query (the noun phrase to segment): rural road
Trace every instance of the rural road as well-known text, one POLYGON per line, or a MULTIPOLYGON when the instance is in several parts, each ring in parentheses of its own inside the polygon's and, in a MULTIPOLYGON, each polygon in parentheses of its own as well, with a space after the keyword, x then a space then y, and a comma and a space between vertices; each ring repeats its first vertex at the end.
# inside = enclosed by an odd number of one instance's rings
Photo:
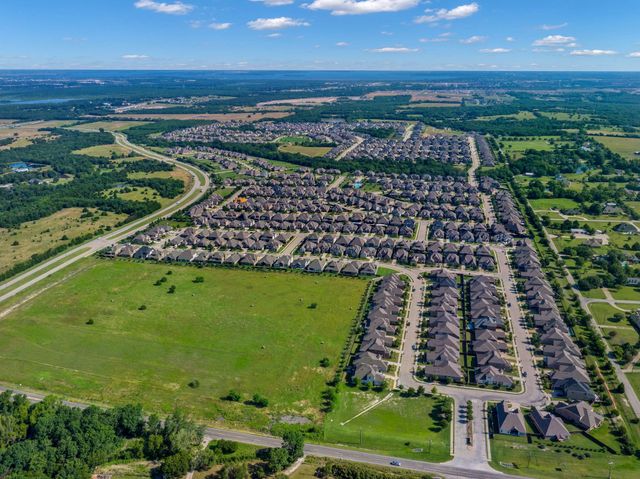
MULTIPOLYGON (((431 463, 365 452, 337 447, 306 443, 304 450, 306 455, 336 459, 389 467, 392 461, 397 461, 401 464, 401 468, 418 472, 422 472, 452 479, 528 479, 524 476, 514 476, 491 470, 487 465, 487 470, 473 470, 462 463, 457 465, 453 463, 431 463)), ((215 428, 205 428, 205 439, 210 440, 223 439, 263 447, 278 447, 282 444, 280 438, 246 432, 215 428)), ((24 394, 30 402, 41 402, 46 395, 36 393, 21 391, 0 386, 0 392, 10 390, 17 394, 24 394)), ((66 406, 78 408, 86 408, 89 404, 69 401, 62 401, 66 406)))
POLYGON ((83 258, 87 257, 139 231, 146 229, 150 223, 158 219, 167 217, 197 201, 210 188, 210 180, 207 174, 196 167, 148 150, 129 142, 123 133, 114 133, 118 145, 132 150, 141 156, 172 164, 190 174, 193 180, 190 190, 166 207, 147 216, 134 221, 104 235, 72 248, 0 284, 0 303, 12 297, 46 278, 50 275, 67 267, 83 258))

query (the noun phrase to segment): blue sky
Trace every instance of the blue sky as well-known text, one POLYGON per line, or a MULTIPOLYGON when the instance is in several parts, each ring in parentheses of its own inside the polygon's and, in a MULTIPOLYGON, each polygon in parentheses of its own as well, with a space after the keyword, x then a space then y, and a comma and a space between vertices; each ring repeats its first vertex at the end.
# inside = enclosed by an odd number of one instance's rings
POLYGON ((640 0, 457 0, 55 0, 2 0, 0 11, 0 68, 253 69, 486 70, 640 70, 640 0))

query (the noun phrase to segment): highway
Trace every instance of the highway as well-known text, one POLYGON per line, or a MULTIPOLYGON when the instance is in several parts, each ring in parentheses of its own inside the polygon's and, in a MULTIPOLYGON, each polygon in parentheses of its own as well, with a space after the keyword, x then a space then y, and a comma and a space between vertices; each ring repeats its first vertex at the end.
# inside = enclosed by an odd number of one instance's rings
POLYGON ((208 175, 196 167, 130 143, 123 133, 114 133, 117 144, 132 150, 141 156, 172 164, 190 174, 193 179, 190 189, 171 204, 156 212, 127 224, 115 230, 66 251, 0 284, 0 303, 43 280, 52 274, 61 270, 137 232, 144 230, 155 220, 167 217, 199 200, 202 195, 209 190, 210 180, 208 175))

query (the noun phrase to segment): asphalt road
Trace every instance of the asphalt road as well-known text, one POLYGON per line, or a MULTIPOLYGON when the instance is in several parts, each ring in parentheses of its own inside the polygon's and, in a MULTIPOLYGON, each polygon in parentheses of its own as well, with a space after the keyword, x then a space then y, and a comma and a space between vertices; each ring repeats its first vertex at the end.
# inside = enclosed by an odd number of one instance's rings
POLYGON ((206 192, 210 186, 210 181, 208 175, 197 168, 193 166, 154 152, 130 143, 122 133, 114 133, 117 144, 130 149, 142 156, 171 164, 186 171, 192 176, 193 180, 190 190, 166 207, 147 216, 129 223, 116 230, 70 249, 16 276, 0 285, 0 296, 0 303, 43 280, 53 273, 61 270, 80 260, 89 256, 137 232, 144 230, 155 220, 169 216, 179 210, 189 206, 198 200, 202 193, 206 192))

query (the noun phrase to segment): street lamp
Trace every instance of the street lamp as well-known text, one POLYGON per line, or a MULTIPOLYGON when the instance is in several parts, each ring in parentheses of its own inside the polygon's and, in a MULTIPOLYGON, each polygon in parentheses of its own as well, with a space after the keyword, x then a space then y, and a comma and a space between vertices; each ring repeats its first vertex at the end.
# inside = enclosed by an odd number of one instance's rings
POLYGON ((613 461, 609 461, 608 463, 609 469, 608 475, 608 479, 611 479, 612 475, 612 467, 614 463, 613 461))

